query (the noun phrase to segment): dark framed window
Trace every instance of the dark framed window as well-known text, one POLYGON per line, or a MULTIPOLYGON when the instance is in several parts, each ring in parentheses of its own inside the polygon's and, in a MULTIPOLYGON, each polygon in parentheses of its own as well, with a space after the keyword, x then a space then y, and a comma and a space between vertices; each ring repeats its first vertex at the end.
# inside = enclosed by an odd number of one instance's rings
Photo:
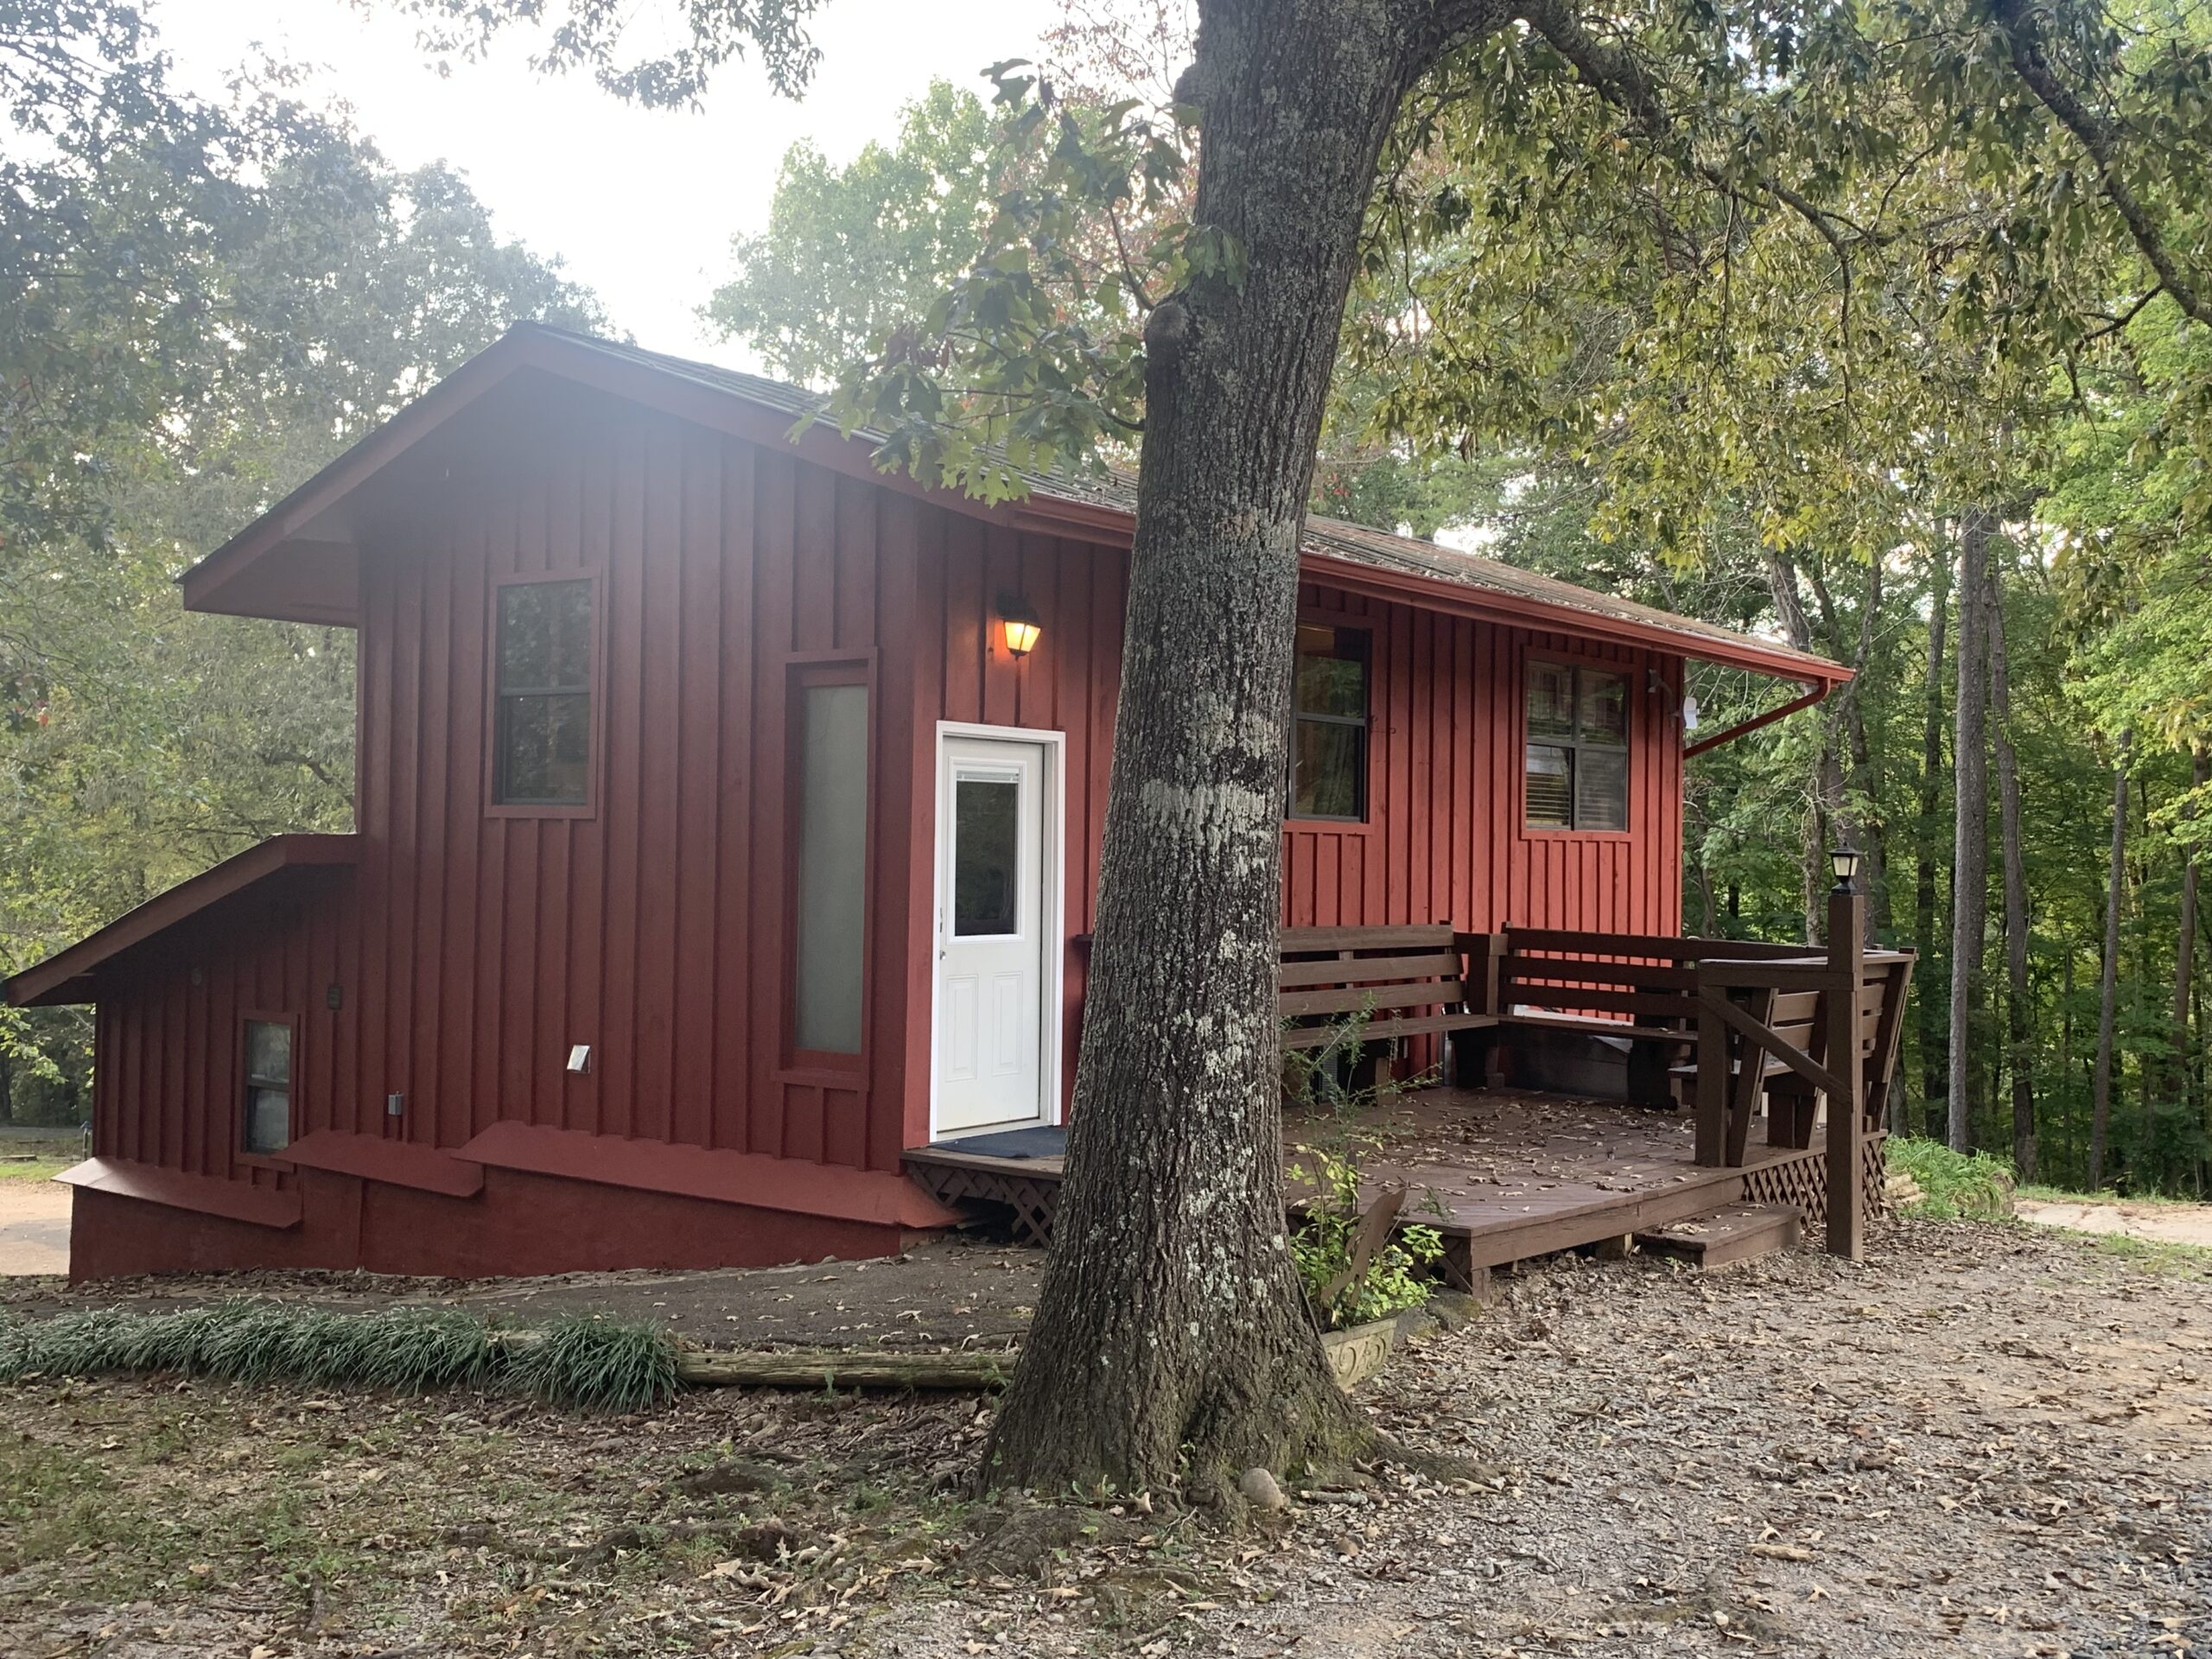
POLYGON ((581 578, 505 582, 497 588, 493 801, 499 806, 580 807, 588 804, 592 753, 593 581, 581 578))
POLYGON ((264 1154, 281 1154, 289 1145, 292 1131, 294 1023, 288 1018, 249 1017, 244 1021, 241 1147, 245 1153, 264 1154))
POLYGON ((857 1058, 863 1047, 868 859, 870 797, 871 693, 867 664, 809 664, 793 671, 791 688, 788 830, 795 849, 790 918, 794 968, 790 1041, 793 1052, 835 1059, 857 1058))
POLYGON ((1289 817, 1358 822, 1366 818, 1370 659, 1370 635, 1363 629, 1301 622, 1297 628, 1294 685, 1289 817))
POLYGON ((1624 674, 1533 658, 1527 664, 1525 818, 1531 829, 1620 832, 1627 828, 1629 683, 1624 674))

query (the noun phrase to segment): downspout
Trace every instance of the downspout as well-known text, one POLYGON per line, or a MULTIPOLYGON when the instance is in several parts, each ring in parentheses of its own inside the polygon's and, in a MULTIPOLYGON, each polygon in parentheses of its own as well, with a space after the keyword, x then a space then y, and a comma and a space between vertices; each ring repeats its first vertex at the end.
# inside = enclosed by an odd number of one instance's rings
POLYGON ((1824 680, 1807 683, 1811 688, 1799 696, 1758 715, 1726 728, 1683 748, 1683 758, 1689 759, 1734 741, 1801 710, 1824 702, 1840 682, 1824 680))

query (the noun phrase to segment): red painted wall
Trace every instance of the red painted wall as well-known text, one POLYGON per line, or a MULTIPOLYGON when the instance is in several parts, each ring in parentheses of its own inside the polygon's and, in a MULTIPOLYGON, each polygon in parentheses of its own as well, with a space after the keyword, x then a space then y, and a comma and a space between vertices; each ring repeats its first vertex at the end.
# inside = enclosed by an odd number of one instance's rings
POLYGON ((1294 820, 1286 826, 1283 923, 1289 925, 1386 925, 1445 921, 1473 931, 1519 925, 1656 933, 1679 932, 1681 866, 1681 659, 1306 586, 1300 598, 1305 615, 1372 631, 1370 817, 1363 825, 1294 820), (1631 690, 1628 831, 1583 833, 1527 829, 1522 798, 1525 662, 1529 655, 1592 664, 1625 673, 1631 690), (1665 690, 1655 694, 1646 683, 1653 672, 1665 690))
MULTIPOLYGON (((1128 562, 1122 551, 1017 531, 612 398, 519 377, 360 502, 359 866, 315 899, 251 899, 147 946, 103 988, 95 1150, 226 1179, 306 1185, 308 1207, 336 1203, 349 1178, 293 1174, 237 1154, 239 1024, 246 1009, 299 1015, 296 1134, 327 1128, 452 1149, 500 1120, 889 1172, 927 1133, 936 721, 949 719, 1067 734, 1065 1088, 1071 1087, 1096 855, 1103 818, 1128 562), (852 1065, 796 1066, 785 1050, 786 689, 795 664, 862 664, 874 683, 866 1042, 852 1065), (596 581, 596 785, 588 810, 534 814, 487 810, 491 614, 502 578, 582 574, 596 581), (1044 624, 1039 650, 1017 663, 997 639, 995 594, 1027 594, 1044 624), (594 1046, 588 1074, 563 1070, 572 1043, 594 1046)), ((1680 743, 1669 700, 1644 691, 1645 668, 1678 686, 1679 662, 1599 646, 1583 654, 1629 669, 1635 694, 1630 833, 1567 836, 1519 829, 1520 659, 1530 649, 1574 653, 1574 641, 1310 585, 1304 605, 1375 630, 1370 823, 1287 827, 1284 919, 1298 925, 1446 920, 1474 930, 1520 922, 1671 931, 1679 919, 1680 743)), ((416 1271, 547 1271, 575 1256, 548 1229, 626 1237, 607 1205, 674 1231, 655 1260, 748 1262, 855 1247, 854 1227, 606 1187, 553 1202, 545 1190, 584 1185, 493 1173, 479 1198, 440 1199, 368 1183, 351 1230, 313 1215, 266 1257, 416 1271)), ((118 1243, 86 1261, 144 1265, 162 1226, 113 1220, 147 1204, 86 1194, 118 1243)), ((162 1212, 225 1262, 253 1259, 251 1228, 162 1212)))

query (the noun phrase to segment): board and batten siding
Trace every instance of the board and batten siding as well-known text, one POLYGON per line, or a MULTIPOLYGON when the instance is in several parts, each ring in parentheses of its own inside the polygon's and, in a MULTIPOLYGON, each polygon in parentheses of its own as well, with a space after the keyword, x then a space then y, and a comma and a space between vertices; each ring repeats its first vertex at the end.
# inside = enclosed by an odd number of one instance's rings
POLYGON ((1294 926, 1379 925, 1446 921, 1471 931, 1517 925, 1652 933, 1678 933, 1681 912, 1681 659, 1412 607, 1310 584, 1301 593, 1302 617, 1370 631, 1370 810, 1365 823, 1292 819, 1286 824, 1283 924, 1294 926), (1631 702, 1628 830, 1613 833, 1529 830, 1522 803, 1526 659, 1532 656, 1586 664, 1626 675, 1631 702))
MULTIPOLYGON (((102 995, 95 1115, 99 1152, 219 1178, 286 1185, 293 1179, 237 1151, 241 1020, 251 1011, 298 1018, 297 1125, 452 1149, 501 1121, 887 1172, 929 1133, 937 722, 951 721, 1065 734, 1063 1100, 1071 1094, 1109 766, 1128 563, 1127 551, 1026 531, 599 393, 537 407, 518 397, 362 516, 356 867, 323 888, 257 900, 151 943, 102 995), (873 686, 864 1053, 852 1066, 796 1065, 789 1053, 788 692, 796 666, 852 664, 873 686), (594 779, 586 810, 494 810, 489 789, 492 616, 501 582, 582 575, 594 582, 594 779), (1004 652, 996 609, 1001 593, 1024 594, 1043 625, 1037 650, 1018 662, 1004 652), (588 1071, 564 1069, 571 1045, 591 1046, 588 1071)), ((1346 585, 1306 584, 1302 611, 1373 630, 1369 822, 1286 824, 1282 917, 1295 925, 1448 921, 1477 931, 1511 923, 1672 932, 1680 917, 1680 660, 1371 598, 1346 585), (1520 800, 1522 662, 1535 652, 1618 666, 1631 681, 1630 830, 1609 836, 1526 830, 1520 800)))

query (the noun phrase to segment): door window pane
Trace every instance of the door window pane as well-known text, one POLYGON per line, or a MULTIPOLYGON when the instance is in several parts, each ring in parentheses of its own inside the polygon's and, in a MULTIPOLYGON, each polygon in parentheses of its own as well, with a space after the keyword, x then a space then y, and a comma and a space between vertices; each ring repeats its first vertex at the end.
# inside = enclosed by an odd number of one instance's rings
POLYGON ((1020 931, 1019 883, 1020 785, 1013 779, 958 779, 956 783, 953 899, 955 935, 962 937, 1011 935, 1020 931))
POLYGON ((797 728, 801 750, 798 767, 798 887, 796 907, 797 977, 792 1042, 797 1048, 826 1053, 857 1054, 861 1047, 868 797, 868 689, 860 683, 804 686, 797 728))

